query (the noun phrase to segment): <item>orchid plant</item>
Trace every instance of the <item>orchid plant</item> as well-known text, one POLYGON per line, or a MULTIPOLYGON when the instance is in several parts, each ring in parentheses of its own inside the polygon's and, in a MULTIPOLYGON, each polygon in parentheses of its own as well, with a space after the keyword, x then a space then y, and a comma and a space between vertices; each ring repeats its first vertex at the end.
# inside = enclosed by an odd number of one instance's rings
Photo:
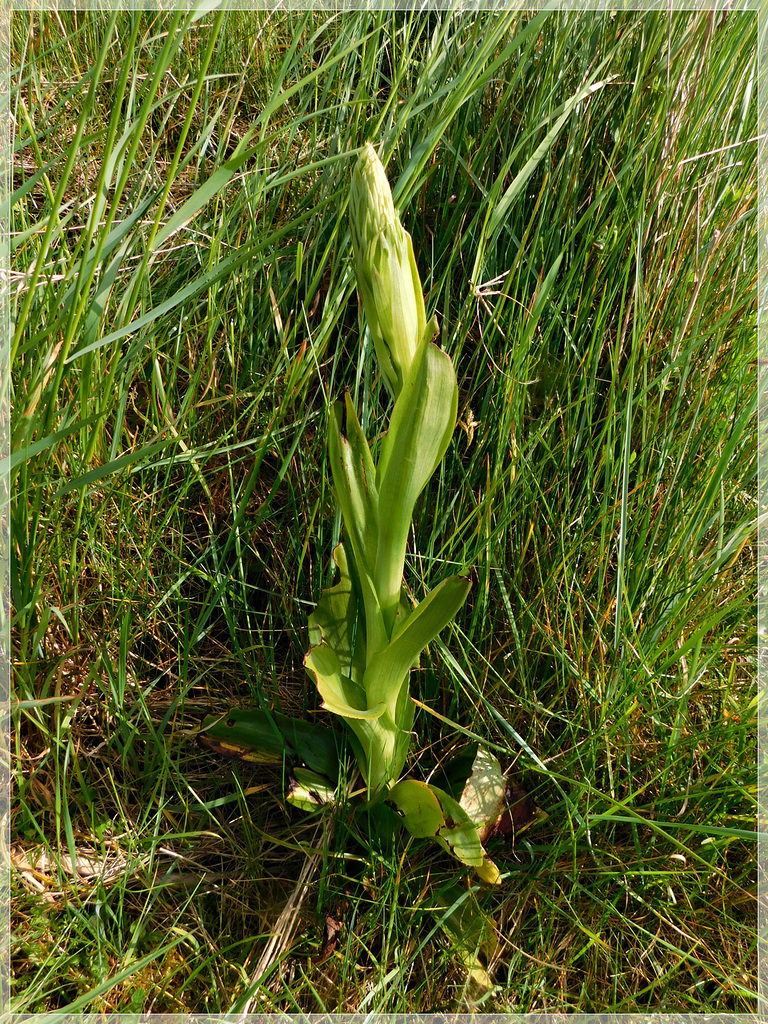
MULTIPOLYGON (((343 521, 343 539, 333 553, 339 581, 324 593, 309 620, 310 648, 303 662, 328 712, 342 720, 365 785, 361 792, 369 803, 386 801, 394 806, 413 837, 431 837, 489 883, 499 882, 499 871, 484 851, 483 840, 505 809, 506 784, 497 760, 489 751, 478 748, 469 778, 452 791, 412 778, 402 778, 411 741, 415 707, 409 692, 409 676, 425 648, 458 613, 472 586, 466 573, 447 577, 416 604, 402 585, 406 551, 415 504, 446 453, 457 422, 458 386, 452 359, 436 345, 437 319, 428 320, 412 242, 395 209, 386 173, 372 144, 361 151, 350 185, 350 225, 357 285, 381 374, 394 402, 388 428, 375 458, 348 392, 330 408, 327 444, 333 484, 343 521)), ((198 737, 205 746, 252 761, 286 761, 293 769, 288 801, 308 809, 335 798, 343 747, 335 730, 257 708, 208 719, 198 737)))

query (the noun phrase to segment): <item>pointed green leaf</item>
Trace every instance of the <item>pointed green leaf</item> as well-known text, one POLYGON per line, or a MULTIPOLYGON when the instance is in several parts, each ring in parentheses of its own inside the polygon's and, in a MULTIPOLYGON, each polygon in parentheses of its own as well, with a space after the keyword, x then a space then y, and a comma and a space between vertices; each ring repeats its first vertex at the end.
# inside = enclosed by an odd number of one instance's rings
POLYGON ((375 469, 367 442, 361 428, 350 395, 346 394, 344 399, 335 402, 329 422, 328 450, 335 491, 342 512, 350 560, 354 564, 364 606, 367 651, 368 658, 387 641, 373 576, 378 534, 378 496, 375 477, 375 469))
POLYGON ((309 618, 309 630, 311 646, 317 646, 324 641, 335 651, 342 666, 353 682, 362 683, 365 666, 365 631, 364 616, 359 614, 358 599, 352 577, 352 568, 343 544, 338 544, 333 553, 333 559, 340 572, 340 580, 336 585, 323 591, 317 606, 309 618))
POLYGON ((384 440, 377 473, 379 530, 374 575, 374 581, 388 634, 391 635, 399 601, 406 547, 415 503, 445 453, 456 424, 458 391, 455 372, 450 358, 433 344, 420 346, 393 410, 389 430, 384 440))
POLYGON ((465 600, 471 585, 467 577, 453 576, 439 584, 412 612, 398 634, 380 654, 368 664, 363 683, 369 705, 385 703, 395 721, 403 685, 415 660, 424 649, 454 616, 465 600))
POLYGON ((359 566, 372 568, 375 560, 378 511, 378 496, 374 466, 367 441, 363 433, 350 394, 346 393, 343 398, 334 403, 329 428, 329 453, 335 489, 341 507, 345 525, 352 542, 355 558, 359 566))

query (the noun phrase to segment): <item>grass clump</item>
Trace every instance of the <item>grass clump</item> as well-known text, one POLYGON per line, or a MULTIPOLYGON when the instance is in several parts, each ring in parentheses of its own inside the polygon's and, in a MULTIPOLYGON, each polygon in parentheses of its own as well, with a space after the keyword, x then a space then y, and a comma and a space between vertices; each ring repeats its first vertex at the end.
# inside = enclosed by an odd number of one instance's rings
POLYGON ((232 12, 228 13, 36 12, 13 17, 12 382, 13 815, 13 1005, 16 1012, 433 1011, 480 1003, 487 1012, 751 1012, 756 988, 755 718, 756 104, 757 16, 746 12, 653 14, 232 12), (428 777, 455 742, 457 726, 485 741, 549 819, 491 852, 504 877, 494 892, 468 882, 460 866, 420 840, 406 846, 339 807, 327 818, 305 818, 281 804, 282 770, 223 762, 193 743, 206 714, 255 705, 309 717, 319 704, 303 673, 307 616, 332 578, 331 552, 339 540, 324 443, 329 401, 348 387, 367 437, 382 420, 388 397, 356 312, 346 204, 355 150, 375 139, 420 263, 426 306, 457 369, 460 426, 416 510, 404 579, 418 599, 447 574, 473 565, 478 578, 449 638, 432 644, 410 686, 419 703, 410 766, 428 777), (466 930, 464 945, 446 940, 440 917, 473 901, 499 924, 496 939, 466 930), (466 975, 476 952, 495 985, 481 996, 466 975))

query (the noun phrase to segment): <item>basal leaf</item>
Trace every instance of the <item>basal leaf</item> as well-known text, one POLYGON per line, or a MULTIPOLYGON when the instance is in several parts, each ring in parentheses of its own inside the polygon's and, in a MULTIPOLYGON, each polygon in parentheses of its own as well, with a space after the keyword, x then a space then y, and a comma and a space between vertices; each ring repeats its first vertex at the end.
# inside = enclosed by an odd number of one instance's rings
POLYGON ((436 795, 426 783, 411 779, 407 779, 399 782, 391 788, 386 799, 395 804, 403 819, 404 825, 415 838, 435 837, 440 829, 445 825, 445 818, 436 795))
POLYGON ((232 709, 225 714, 207 718, 197 736, 200 744, 221 754, 249 762, 279 764, 285 761, 293 765, 303 764, 331 780, 338 778, 338 766, 343 744, 341 736, 319 723, 287 717, 275 711, 256 708, 252 709, 232 709))
POLYGON ((286 794, 286 801, 306 811, 314 811, 326 804, 334 802, 335 796, 335 789, 329 783, 327 778, 306 769, 296 768, 293 773, 286 794))
POLYGON ((463 863, 476 868, 482 879, 491 884, 497 883, 500 877, 497 867, 486 856, 479 838, 477 828, 463 809, 450 795, 436 787, 416 780, 408 779, 396 784, 388 793, 387 799, 396 805, 405 826, 415 838, 431 838, 463 863))
POLYGON ((446 825, 440 829, 436 837, 437 842, 462 862, 475 868, 482 879, 489 884, 499 884, 500 874, 497 867, 487 856, 482 846, 477 827, 471 820, 465 810, 447 793, 436 787, 432 787, 445 817, 446 825))

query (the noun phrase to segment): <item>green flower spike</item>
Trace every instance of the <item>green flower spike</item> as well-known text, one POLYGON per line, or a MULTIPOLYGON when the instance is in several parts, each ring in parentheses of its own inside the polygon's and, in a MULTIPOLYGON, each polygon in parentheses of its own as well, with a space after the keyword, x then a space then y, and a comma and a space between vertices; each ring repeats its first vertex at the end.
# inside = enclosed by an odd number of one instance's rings
POLYGON ((404 230, 394 206, 390 187, 383 167, 372 145, 368 143, 364 147, 352 178, 350 197, 351 227, 357 282, 379 364, 388 387, 395 399, 399 395, 419 346, 428 334, 430 340, 437 331, 436 322, 427 326, 423 296, 410 235, 404 230))

